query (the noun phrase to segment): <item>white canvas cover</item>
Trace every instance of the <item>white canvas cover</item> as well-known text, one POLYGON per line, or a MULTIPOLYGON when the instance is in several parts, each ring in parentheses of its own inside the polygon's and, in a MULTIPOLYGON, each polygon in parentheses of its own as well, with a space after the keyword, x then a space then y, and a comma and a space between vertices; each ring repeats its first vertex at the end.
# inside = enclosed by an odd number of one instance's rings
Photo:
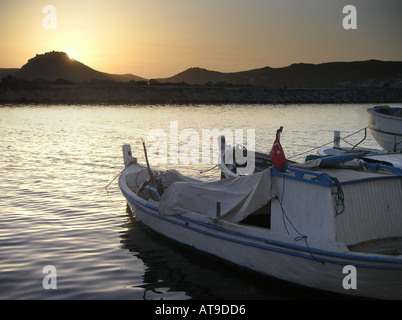
POLYGON ((251 175, 205 183, 206 182, 177 182, 172 184, 163 194, 159 205, 159 211, 161 215, 170 215, 181 214, 189 211, 194 212, 211 217, 216 217, 217 211, 217 202, 220 202, 221 209, 220 214, 221 219, 236 223, 242 220, 253 212, 267 204, 270 199, 270 193, 271 183, 270 170, 264 170, 264 171, 251 175))

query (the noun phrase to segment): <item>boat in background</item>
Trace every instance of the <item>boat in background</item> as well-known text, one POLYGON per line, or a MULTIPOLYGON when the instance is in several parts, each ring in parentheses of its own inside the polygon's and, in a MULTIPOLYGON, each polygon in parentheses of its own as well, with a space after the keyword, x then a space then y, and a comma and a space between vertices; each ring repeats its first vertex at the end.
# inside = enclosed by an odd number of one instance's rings
MULTIPOLYGON (((373 171, 363 167, 358 170, 342 169, 320 166, 313 171, 285 165, 278 169, 275 164, 260 172, 209 182, 205 182, 184 176, 174 170, 162 171, 151 169, 146 156, 147 165, 140 165, 132 154, 130 145, 123 145, 124 168, 119 178, 119 186, 135 218, 150 229, 179 243, 217 257, 249 270, 304 286, 347 295, 386 299, 402 299, 402 227, 401 210, 402 206, 401 169, 382 165, 373 171)), ((337 163, 341 160, 335 156, 317 162, 337 163)), ((350 158, 342 154, 342 161, 350 158)))
POLYGON ((375 106, 377 107, 367 109, 369 120, 369 127, 372 135, 381 147, 386 151, 391 152, 395 152, 402 151, 402 108, 393 107, 385 106, 375 106))
POLYGON ((372 135, 382 149, 365 148, 358 146, 367 138, 367 128, 364 128, 353 134, 355 134, 363 130, 365 131, 364 138, 355 145, 351 147, 340 146, 341 137, 339 131, 334 131, 334 143, 332 147, 325 146, 318 148, 317 152, 319 156, 325 157, 328 156, 334 156, 343 154, 360 153, 364 153, 363 160, 369 162, 402 168, 402 108, 383 106, 377 106, 367 109, 369 117, 369 128, 372 135))

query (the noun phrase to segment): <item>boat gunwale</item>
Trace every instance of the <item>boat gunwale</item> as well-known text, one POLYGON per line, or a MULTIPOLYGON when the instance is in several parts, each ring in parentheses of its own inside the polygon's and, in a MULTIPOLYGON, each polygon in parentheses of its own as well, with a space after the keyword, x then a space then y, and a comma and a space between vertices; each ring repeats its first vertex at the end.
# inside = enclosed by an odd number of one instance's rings
MULTIPOLYGON (((382 118, 395 120, 398 121, 402 121, 402 117, 398 117, 394 115, 389 115, 382 113, 378 111, 376 111, 380 109, 375 108, 371 108, 367 109, 367 112, 371 115, 373 115, 378 116, 382 118)), ((399 112, 400 110, 401 112, 402 108, 397 107, 393 107, 393 109, 398 109, 399 112)))
MULTIPOLYGON (((272 167, 271 170, 271 175, 273 175, 281 178, 285 178, 298 181, 314 184, 326 187, 331 187, 335 186, 332 180, 326 180, 328 179, 320 180, 308 179, 303 177, 304 174, 308 174, 314 176, 318 178, 322 175, 327 175, 332 178, 324 169, 323 172, 319 171, 311 171, 288 167, 296 175, 287 174, 272 167)), ((355 179, 344 181, 339 181, 340 186, 344 185, 348 185, 382 180, 399 179, 401 178, 400 174, 394 172, 391 170, 396 170, 401 171, 397 168, 393 167, 386 168, 386 166, 381 166, 392 171, 388 174, 381 173, 377 176, 372 176, 363 178, 355 179)), ((371 171, 370 171, 370 173, 376 173, 371 171)))

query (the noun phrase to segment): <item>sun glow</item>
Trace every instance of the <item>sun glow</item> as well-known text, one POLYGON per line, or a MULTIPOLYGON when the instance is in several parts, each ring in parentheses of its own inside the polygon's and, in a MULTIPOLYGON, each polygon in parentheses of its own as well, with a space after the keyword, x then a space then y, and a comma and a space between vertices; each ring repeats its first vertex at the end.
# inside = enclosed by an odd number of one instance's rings
POLYGON ((68 56, 71 60, 77 60, 76 57, 76 56, 73 52, 69 51, 67 52, 66 52, 68 56))
POLYGON ((198 67, 221 72, 233 72, 265 67, 277 68, 289 66, 294 63, 321 63, 335 61, 353 61, 374 59, 400 62, 402 46, 400 39, 401 20, 398 14, 402 7, 402 1, 382 1, 377 5, 371 4, 378 1, 357 0, 351 1, 356 8, 358 18, 356 30, 343 29, 343 19, 349 20, 338 1, 322 0, 296 1, 232 1, 229 7, 225 1, 191 1, 173 0, 135 1, 117 0, 112 2, 104 0, 92 1, 0 1, 0 11, 2 15, 0 21, 0 68, 19 68, 35 55, 53 51, 66 52, 72 61, 78 61, 99 71, 117 74, 131 73, 146 78, 161 78, 170 77, 191 67, 198 67), (51 3, 50 7, 44 3, 51 3))

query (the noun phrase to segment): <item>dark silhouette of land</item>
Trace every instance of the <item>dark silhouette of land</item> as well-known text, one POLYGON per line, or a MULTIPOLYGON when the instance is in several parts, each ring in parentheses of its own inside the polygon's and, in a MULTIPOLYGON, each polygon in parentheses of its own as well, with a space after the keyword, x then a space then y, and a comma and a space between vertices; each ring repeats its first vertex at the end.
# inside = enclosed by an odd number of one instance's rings
POLYGON ((371 60, 366 61, 346 62, 336 62, 317 64, 310 64, 300 63, 281 68, 272 68, 268 67, 240 72, 228 73, 224 73, 198 68, 190 68, 170 78, 157 80, 161 82, 185 82, 191 84, 203 84, 207 82, 222 82, 239 85, 243 85, 247 84, 255 86, 284 87, 320 88, 354 86, 381 86, 385 85, 402 87, 402 62, 371 60))
MULTIPOLYGON (((10 74, 15 77, 27 80, 31 80, 40 79, 49 81, 53 81, 59 79, 65 79, 69 81, 78 82, 88 81, 93 79, 118 81, 143 80, 146 79, 130 74, 119 75, 106 73, 95 70, 76 60, 70 58, 66 53, 53 51, 43 54, 39 54, 28 60, 28 62, 19 69, 13 69, 16 71, 7 73, 6 75, 10 74)), ((0 75, 5 73, 1 72, 0 75)))
POLYGON ((402 62, 382 61, 374 60, 350 62, 338 62, 318 64, 295 64, 282 68, 272 68, 268 67, 241 72, 225 73, 198 68, 191 68, 169 78, 147 79, 131 74, 116 75, 97 71, 74 59, 70 59, 66 53, 55 51, 37 55, 19 69, 15 68, 0 69, 0 103, 117 103, 137 104, 174 103, 196 104, 209 103, 383 103, 402 102, 402 62))

